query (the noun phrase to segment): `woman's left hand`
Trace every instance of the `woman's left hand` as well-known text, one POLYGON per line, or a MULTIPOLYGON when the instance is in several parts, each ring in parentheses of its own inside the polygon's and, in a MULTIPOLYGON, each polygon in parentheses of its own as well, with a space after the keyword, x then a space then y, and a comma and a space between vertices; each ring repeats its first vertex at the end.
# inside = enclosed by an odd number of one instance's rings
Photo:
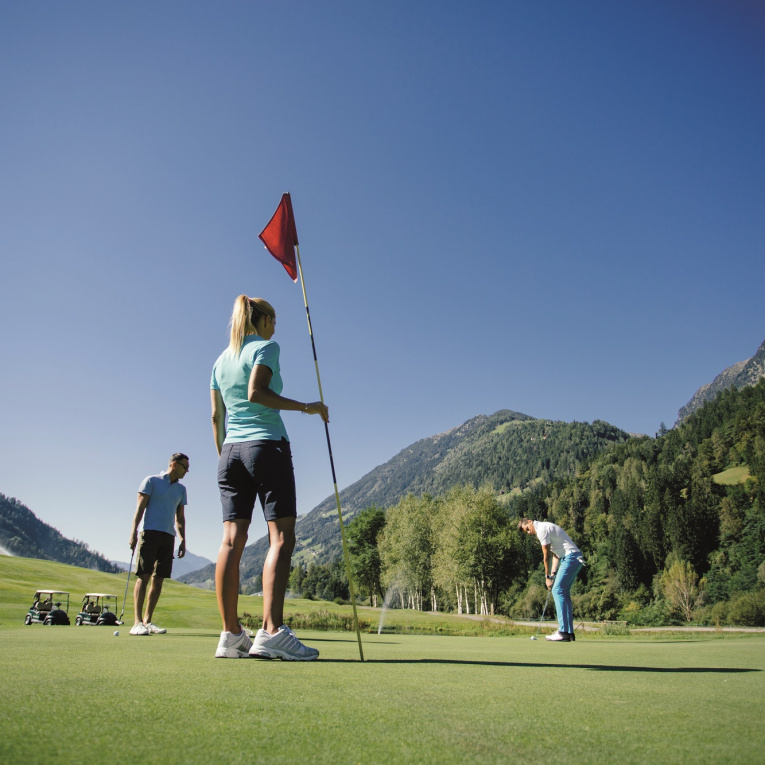
POLYGON ((307 414, 319 414, 324 423, 329 423, 329 411, 327 406, 320 401, 317 402, 307 403, 303 411, 307 414))

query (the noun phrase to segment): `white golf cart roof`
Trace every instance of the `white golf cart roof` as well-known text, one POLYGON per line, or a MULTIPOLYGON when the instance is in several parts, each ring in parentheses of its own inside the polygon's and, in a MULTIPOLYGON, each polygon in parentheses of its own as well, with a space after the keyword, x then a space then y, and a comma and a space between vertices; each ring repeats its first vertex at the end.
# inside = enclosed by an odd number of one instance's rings
POLYGON ((42 595, 62 594, 69 595, 70 593, 66 591, 42 589, 41 589, 36 591, 37 593, 42 595))
POLYGON ((100 593, 87 593, 83 596, 86 597, 98 597, 105 598, 103 597, 110 598, 116 598, 117 596, 112 594, 100 593))

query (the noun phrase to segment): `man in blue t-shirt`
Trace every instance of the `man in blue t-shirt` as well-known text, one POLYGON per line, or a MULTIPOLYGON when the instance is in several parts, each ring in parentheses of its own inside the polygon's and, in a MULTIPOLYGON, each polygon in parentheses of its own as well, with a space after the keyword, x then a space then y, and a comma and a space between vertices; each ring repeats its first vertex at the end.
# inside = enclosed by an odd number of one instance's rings
POLYGON ((179 537, 178 558, 184 557, 186 551, 185 530, 185 506, 187 502, 186 487, 178 480, 189 472, 189 457, 182 453, 174 453, 170 459, 168 470, 158 475, 146 477, 139 488, 137 505, 130 534, 130 548, 134 552, 138 541, 138 528, 143 518, 143 531, 140 536, 134 595, 135 622, 130 635, 164 634, 167 630, 156 626, 151 620, 160 595, 164 579, 171 576, 176 529, 179 537), (150 578, 151 583, 146 604, 145 616, 142 617, 147 588, 150 578))

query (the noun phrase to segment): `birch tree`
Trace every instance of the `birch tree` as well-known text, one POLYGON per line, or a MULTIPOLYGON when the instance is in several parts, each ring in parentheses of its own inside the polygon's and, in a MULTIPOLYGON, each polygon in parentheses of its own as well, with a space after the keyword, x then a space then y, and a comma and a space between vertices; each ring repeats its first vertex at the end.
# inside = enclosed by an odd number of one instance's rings
POLYGON ((469 572, 461 562, 459 554, 461 543, 461 533, 469 504, 469 494, 471 490, 464 487, 454 487, 444 498, 439 507, 435 523, 434 538, 433 578, 436 586, 444 592, 454 593, 458 614, 471 613, 468 586, 472 584, 469 572))
POLYGON ((661 574, 660 585, 664 598, 690 622, 700 593, 697 576, 692 566, 689 562, 674 558, 667 569, 661 574))
POLYGON ((520 568, 520 552, 517 534, 512 532, 510 520, 506 511, 498 502, 491 488, 483 488, 476 491, 466 491, 463 496, 466 505, 459 527, 460 543, 457 550, 457 561, 460 571, 469 576, 473 583, 477 612, 485 615, 494 614, 498 597, 501 590, 510 583, 520 568))
POLYGON ((426 592, 430 599, 434 611, 437 605, 432 578, 433 534, 433 521, 439 503, 427 495, 418 498, 410 494, 395 506, 387 510, 385 528, 380 537, 380 554, 383 570, 383 582, 386 587, 399 586, 407 607, 422 611, 426 592))
POLYGON ((440 507, 435 532, 434 579, 439 587, 456 593, 458 613, 470 613, 472 599, 474 613, 493 614, 500 591, 520 572, 523 562, 518 535, 514 532, 507 513, 497 500, 491 488, 456 487, 447 494, 440 507))

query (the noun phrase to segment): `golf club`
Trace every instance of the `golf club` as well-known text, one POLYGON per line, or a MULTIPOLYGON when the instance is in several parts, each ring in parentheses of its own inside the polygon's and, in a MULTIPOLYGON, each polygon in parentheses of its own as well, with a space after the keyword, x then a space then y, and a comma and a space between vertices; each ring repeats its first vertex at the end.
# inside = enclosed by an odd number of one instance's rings
POLYGON ((123 598, 123 605, 121 614, 117 623, 121 625, 125 622, 122 621, 124 615, 124 611, 127 593, 131 570, 132 570, 133 560, 135 552, 135 548, 133 548, 129 565, 126 584, 124 597, 123 598))
POLYGON ((551 590, 548 590, 547 597, 543 609, 538 628, 536 632, 530 639, 532 640, 536 640, 538 635, 541 630, 542 626, 542 620, 543 620, 547 605, 549 601, 551 590))

